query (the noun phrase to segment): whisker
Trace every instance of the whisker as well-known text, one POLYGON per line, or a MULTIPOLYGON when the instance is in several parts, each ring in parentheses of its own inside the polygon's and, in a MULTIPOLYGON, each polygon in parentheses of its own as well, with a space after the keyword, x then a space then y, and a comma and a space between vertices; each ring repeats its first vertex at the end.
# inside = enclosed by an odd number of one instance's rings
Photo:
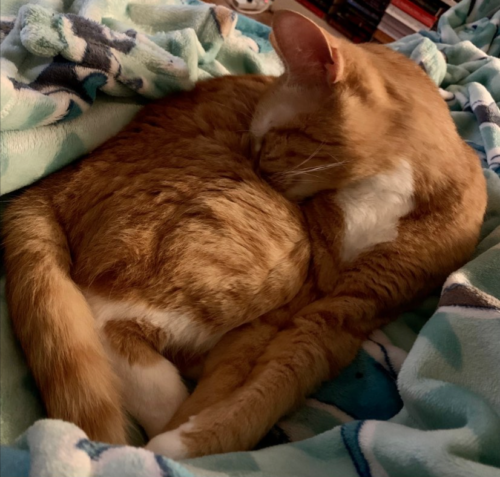
POLYGON ((340 162, 322 165, 303 170, 307 172, 312 171, 320 171, 327 170, 333 168, 338 167, 344 164, 346 162, 342 161, 344 162, 340 162))
POLYGON ((309 168, 297 170, 295 171, 286 171, 282 173, 283 176, 292 177, 298 175, 314 172, 318 172, 326 170, 343 165, 345 163, 343 162, 339 162, 341 163, 336 163, 321 165, 309 168))
POLYGON ((320 151, 324 144, 324 142, 322 142, 314 152, 307 158, 302 162, 295 166, 294 168, 290 169, 290 171, 293 171, 297 169, 301 166, 308 162, 310 160, 315 157, 316 154, 320 151))

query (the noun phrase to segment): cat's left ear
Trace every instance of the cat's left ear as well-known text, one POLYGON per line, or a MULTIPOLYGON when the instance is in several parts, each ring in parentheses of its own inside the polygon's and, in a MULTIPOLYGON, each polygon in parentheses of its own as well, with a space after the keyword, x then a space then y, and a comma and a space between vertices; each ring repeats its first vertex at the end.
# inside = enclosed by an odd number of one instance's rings
POLYGON ((318 26, 313 22, 300 14, 290 11, 281 10, 274 13, 271 38, 271 42, 284 62, 288 76, 292 82, 307 86, 318 85, 332 85, 342 79, 344 68, 344 60, 340 51, 340 42, 333 37, 329 36, 318 26))

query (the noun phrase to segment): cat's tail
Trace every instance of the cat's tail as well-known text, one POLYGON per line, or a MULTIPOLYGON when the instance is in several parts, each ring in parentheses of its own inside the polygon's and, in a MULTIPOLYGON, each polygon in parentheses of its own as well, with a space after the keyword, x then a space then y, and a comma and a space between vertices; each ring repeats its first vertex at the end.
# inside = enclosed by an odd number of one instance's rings
POLYGON ((8 302, 14 329, 24 351, 45 403, 49 417, 71 421, 83 429, 91 439, 117 444, 126 442, 126 422, 121 406, 119 382, 112 369, 99 338, 92 313, 83 295, 70 276, 71 255, 65 234, 55 216, 47 197, 38 191, 29 191, 14 202, 6 211, 3 221, 8 302))

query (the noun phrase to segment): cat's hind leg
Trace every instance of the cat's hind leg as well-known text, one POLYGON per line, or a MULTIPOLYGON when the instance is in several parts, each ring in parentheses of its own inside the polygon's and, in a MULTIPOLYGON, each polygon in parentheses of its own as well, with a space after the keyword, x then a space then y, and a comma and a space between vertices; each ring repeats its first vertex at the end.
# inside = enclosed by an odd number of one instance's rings
POLYGON ((157 332, 146 323, 135 320, 112 320, 105 323, 101 330, 101 338, 113 367, 122 382, 122 400, 125 408, 138 422, 143 428, 150 439, 160 433, 168 423, 173 415, 188 396, 188 392, 175 366, 161 355, 158 350, 161 346, 161 332, 157 332))
MULTIPOLYGON (((434 249, 424 240, 426 253, 416 253, 424 250, 414 246, 417 235, 413 226, 400 227, 398 240, 379 245, 376 250, 363 254, 344 268, 332 291, 306 306, 279 327, 278 331, 246 369, 240 367, 240 375, 233 373, 231 380, 236 386, 227 386, 228 391, 223 398, 209 407, 203 407, 203 393, 209 393, 211 376, 205 376, 203 386, 199 385, 186 404, 197 402, 199 406, 186 422, 187 415, 181 408, 178 413, 184 423, 175 416, 172 422, 179 426, 153 438, 146 447, 158 453, 175 458, 190 458, 210 454, 251 449, 282 416, 291 411, 324 380, 333 378, 353 361, 363 342, 371 333, 391 320, 393 314, 420 294, 424 294, 436 287, 459 263, 454 257, 449 258, 442 252, 447 244, 435 243, 434 249)), ((228 355, 221 363, 225 366, 232 364, 228 355)), ((211 354, 226 352, 216 346, 211 354)))
MULTIPOLYGON (((336 374, 353 360, 361 345, 364 335, 357 336, 340 326, 328 326, 316 312, 297 317, 285 328, 276 333, 257 357, 249 366, 240 370, 240 376, 234 371, 230 378, 235 387, 227 385, 226 395, 215 403, 207 407, 201 405, 198 412, 189 417, 180 409, 184 422, 175 429, 159 434, 148 443, 146 448, 154 452, 175 459, 191 458, 211 454, 252 449, 258 442, 281 417, 295 408, 323 381, 336 374)), ((228 359, 214 375, 205 377, 186 404, 203 404, 203 394, 210 396, 210 382, 231 364, 228 359)), ((176 415, 175 424, 180 423, 176 415)))

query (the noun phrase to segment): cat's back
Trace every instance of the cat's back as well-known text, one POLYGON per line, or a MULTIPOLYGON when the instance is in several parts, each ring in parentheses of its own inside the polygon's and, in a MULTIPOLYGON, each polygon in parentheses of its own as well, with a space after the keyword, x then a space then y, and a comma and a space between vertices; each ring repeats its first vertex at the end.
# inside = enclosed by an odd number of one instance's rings
MULTIPOLYGON (((438 87, 421 66, 399 53, 385 46, 366 43, 363 47, 368 54, 377 74, 371 86, 375 92, 379 86, 384 90, 383 101, 385 105, 385 120, 393 124, 391 139, 394 151, 410 149, 417 160, 427 168, 449 168, 448 174, 462 180, 463 171, 467 177, 482 175, 480 166, 476 156, 459 135, 445 100, 443 98, 438 87)), ((388 144, 389 151, 392 145, 388 144)))
MULTIPOLYGON (((49 195, 63 222, 74 222, 74 218, 84 217, 90 209, 99 209, 103 222, 107 215, 124 210, 133 215, 161 205, 163 212, 210 190, 234 189, 239 184, 249 184, 258 190, 265 186, 255 175, 247 158, 248 140, 248 126, 252 108, 269 81, 266 77, 226 77, 199 83, 193 91, 173 95, 145 106, 128 126, 111 139, 78 162, 52 175, 33 187, 28 193, 49 195)), ((81 223, 84 228, 91 224, 81 223)))
MULTIPOLYGON (((386 120, 389 124, 390 139, 385 141, 386 149, 392 156, 407 161, 411 167, 414 185, 414 194, 416 206, 412 219, 429 210, 434 211, 436 230, 443 229, 445 223, 453 224, 458 230, 461 226, 462 241, 465 248, 472 249, 476 241, 487 199, 484 175, 478 157, 460 136, 446 103, 442 96, 438 87, 421 66, 385 46, 368 44, 364 46, 376 68, 380 82, 386 90, 386 120)), ((454 228, 449 234, 457 233, 454 228)), ((440 236, 436 240, 443 240, 440 236)))
MULTIPOLYGON (((229 167, 230 170, 247 169, 247 159, 248 125, 253 108, 271 79, 259 76, 225 77, 199 83, 193 91, 175 94, 145 106, 128 126, 77 164, 48 179, 45 185, 65 182, 60 177, 83 180, 92 177, 96 182, 108 180, 108 175, 136 174, 157 168, 163 169, 168 168, 172 174, 180 167, 196 167, 203 165, 197 172, 201 175, 209 175, 229 167), (217 152, 220 156, 214 161, 217 152)), ((71 184, 72 189, 78 188, 78 180, 71 184)))
MULTIPOLYGON (((123 131, 78 163, 52 175, 26 192, 25 201, 41 197, 50 201, 65 232, 74 258, 73 275, 79 284, 111 284, 126 283, 151 291, 158 279, 158 264, 183 262, 180 257, 189 255, 201 267, 208 257, 216 257, 225 274, 239 270, 252 270, 256 282, 288 253, 285 249, 305 240, 300 211, 256 175, 248 158, 249 124, 255 104, 271 79, 249 76, 221 78, 201 83, 191 92, 178 94, 146 106, 123 131), (133 274, 126 277, 133 264, 136 268, 133 274)), ((180 273, 172 268, 167 274, 180 273)))
POLYGON ((455 129, 446 104, 440 94, 437 86, 420 65, 409 59, 400 53, 382 45, 364 44, 363 47, 376 71, 376 75, 371 86, 375 90, 381 86, 386 92, 386 99, 398 114, 396 116, 403 128, 411 125, 420 126, 426 126, 429 130, 429 136, 435 136, 436 129, 444 131, 455 129))

